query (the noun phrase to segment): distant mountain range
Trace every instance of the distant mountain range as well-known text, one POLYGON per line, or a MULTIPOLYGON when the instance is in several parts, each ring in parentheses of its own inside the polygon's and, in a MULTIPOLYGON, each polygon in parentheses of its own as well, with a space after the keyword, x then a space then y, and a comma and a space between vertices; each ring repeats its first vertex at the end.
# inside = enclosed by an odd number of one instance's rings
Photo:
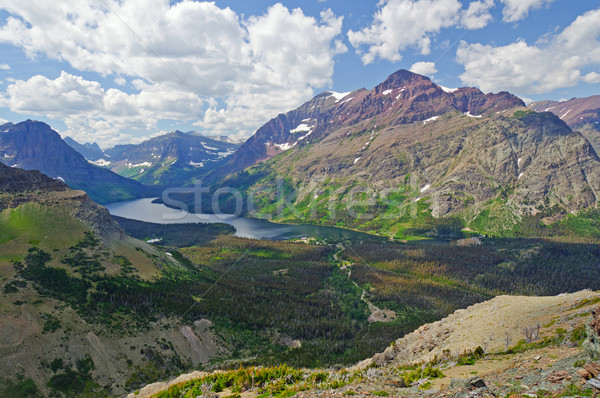
POLYGON ((144 186, 138 182, 123 177, 107 169, 90 164, 82 155, 65 143, 57 132, 45 123, 30 120, 16 124, 8 123, 0 126, 0 161, 8 166, 21 168, 27 170, 38 170, 50 177, 64 182, 74 189, 80 189, 85 191, 96 201, 100 203, 106 203, 146 196, 158 195, 158 191, 144 186))
MULTIPOLYGON (((7 165, 39 170, 76 188, 86 189, 95 200, 103 202, 151 194, 146 187, 123 176, 154 186, 181 186, 199 181, 215 190, 224 186, 236 188, 253 201, 251 215, 289 222, 300 222, 349 227, 403 238, 407 236, 453 236, 460 230, 500 234, 541 234, 544 226, 564 223, 583 210, 597 208, 600 191, 600 160, 592 145, 600 135, 597 130, 599 96, 562 102, 533 103, 530 109, 517 97, 507 92, 486 94, 475 88, 449 88, 438 85, 426 77, 401 69, 372 89, 361 89, 346 93, 324 92, 296 109, 270 120, 241 146, 222 137, 211 138, 194 133, 177 131, 134 145, 120 145, 103 151, 95 144, 80 144, 67 140, 76 149, 87 156, 88 160, 69 147, 46 124, 29 121, 17 125, 5 124, 0 135, 0 156, 7 165), (534 230, 522 231, 523 225, 536 226, 534 230), (566 122, 583 133, 573 132, 566 122)), ((222 196, 222 211, 233 205, 233 197, 222 196)))
POLYGON ((174 131, 145 141, 139 144, 118 145, 103 151, 95 143, 82 145, 69 138, 64 140, 92 163, 99 166, 108 168, 119 175, 139 181, 145 184, 172 186, 193 182, 207 171, 219 166, 238 148, 239 144, 225 137, 220 136, 210 137, 191 132, 174 131))
POLYGON ((486 94, 475 88, 449 89, 436 84, 426 77, 402 70, 395 73, 371 90, 364 89, 342 94, 328 92, 317 96, 297 109, 278 116, 267 123, 236 152, 225 166, 212 171, 208 178, 221 184, 244 187, 246 194, 254 199, 255 215, 274 218, 280 221, 317 223, 350 227, 403 237, 405 233, 418 234, 465 228, 488 233, 516 233, 515 228, 531 216, 548 223, 563 219, 570 213, 597 207, 600 190, 600 159, 586 138, 579 133, 575 133, 558 117, 549 113, 537 113, 527 109, 520 99, 508 93, 486 94), (350 215, 347 210, 350 204, 354 208, 350 215))
POLYGON ((105 158, 105 154, 102 150, 97 143, 90 143, 80 144, 71 138, 65 136, 64 141, 70 146, 85 157, 89 161, 93 162, 105 158))
POLYGON ((537 112, 552 112, 571 127, 573 130, 581 132, 592 144, 597 152, 600 152, 600 95, 581 98, 575 98, 565 101, 552 101, 548 100, 531 103, 528 107, 537 112))

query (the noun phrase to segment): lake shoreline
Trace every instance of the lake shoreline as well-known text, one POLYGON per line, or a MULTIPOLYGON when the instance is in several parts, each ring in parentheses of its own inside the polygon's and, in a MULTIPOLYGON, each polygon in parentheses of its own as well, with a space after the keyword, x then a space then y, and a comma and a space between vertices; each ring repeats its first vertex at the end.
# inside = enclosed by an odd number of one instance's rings
POLYGON ((356 230, 350 228, 318 225, 312 224, 297 224, 272 221, 267 219, 233 215, 229 214, 215 214, 184 212, 179 209, 174 209, 162 203, 157 203, 155 198, 143 198, 126 201, 112 203, 105 205, 112 215, 133 220, 161 224, 212 224, 219 223, 231 225, 237 230, 235 236, 258 239, 279 240, 301 239, 309 237, 338 240, 342 239, 357 240, 384 240, 389 241, 389 237, 356 230))

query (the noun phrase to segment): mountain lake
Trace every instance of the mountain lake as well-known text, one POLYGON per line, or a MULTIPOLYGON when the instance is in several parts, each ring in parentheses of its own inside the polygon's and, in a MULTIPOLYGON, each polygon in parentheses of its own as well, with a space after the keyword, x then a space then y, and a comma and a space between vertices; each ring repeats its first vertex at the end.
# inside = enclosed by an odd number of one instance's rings
POLYGON ((341 228, 303 224, 280 224, 261 219, 237 216, 229 214, 197 214, 170 208, 161 203, 153 203, 154 198, 145 198, 107 204, 106 206, 111 214, 117 216, 145 222, 164 224, 205 223, 223 223, 231 225, 236 229, 235 236, 247 238, 273 240, 280 240, 299 239, 309 237, 322 238, 335 241, 346 240, 358 241, 377 240, 388 240, 383 237, 341 228))

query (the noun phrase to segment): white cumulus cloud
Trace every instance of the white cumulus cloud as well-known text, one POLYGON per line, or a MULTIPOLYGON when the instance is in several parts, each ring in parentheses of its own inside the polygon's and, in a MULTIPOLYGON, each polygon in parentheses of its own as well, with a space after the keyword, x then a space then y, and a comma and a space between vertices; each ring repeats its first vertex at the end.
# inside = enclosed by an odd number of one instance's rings
MULTIPOLYGON (((316 89, 331 86, 335 55, 348 51, 340 40, 343 19, 326 10, 317 18, 305 15, 301 9, 289 9, 279 3, 274 5, 261 15, 242 17, 229 8, 221 8, 213 2, 185 0, 171 4, 170 0, 65 0, 58 3, 5 0, 0 5, 10 15, 0 29, 0 42, 20 47, 32 59, 45 57, 67 63, 77 71, 92 72, 111 77, 120 86, 128 81, 138 90, 137 105, 151 109, 152 101, 143 95, 153 87, 176 93, 179 99, 185 93, 193 98, 202 97, 209 105, 207 112, 185 114, 185 119, 195 118, 201 127, 222 130, 214 133, 237 133, 248 135, 270 118, 300 104, 311 97, 316 89)), ((91 128, 104 128, 111 116, 107 115, 91 128)), ((34 98, 27 100, 19 94, 24 109, 27 102, 36 103, 34 98)), ((119 101, 121 94, 111 98, 108 90, 103 98, 119 101)), ((56 118, 69 118, 66 113, 56 118)), ((73 97, 71 106, 77 106, 73 97)))
POLYGON ((470 3, 467 9, 463 11, 461 18, 461 25, 466 28, 471 30, 484 28, 492 20, 492 16, 489 11, 494 5, 494 0, 484 0, 482 1, 474 1, 470 3))
POLYGON ((45 116, 50 118, 63 120, 67 126, 66 134, 77 139, 86 140, 88 131, 95 131, 94 140, 114 144, 125 138, 121 131, 135 129, 154 130, 159 119, 171 119, 188 120, 202 113, 203 101, 193 93, 158 85, 149 85, 137 94, 128 94, 116 89, 104 90, 98 82, 90 81, 63 71, 58 78, 51 80, 38 74, 27 80, 19 80, 7 87, 6 96, 7 105, 13 112, 45 116))
POLYGON ((590 72, 581 78, 587 83, 596 84, 596 83, 600 83, 600 74, 595 72, 590 72))
POLYGON ((119 76, 114 79, 114 81, 115 83, 121 86, 127 85, 125 84, 127 83, 126 79, 120 76, 119 76))
POLYGON ((529 11, 541 8, 543 6, 550 4, 553 0, 499 0, 505 5, 502 12, 503 16, 503 20, 506 22, 515 22, 524 19, 528 15, 529 11))
POLYGON ((598 68, 600 61, 600 9, 587 12, 580 16, 560 33, 547 37, 543 43, 531 45, 522 40, 503 46, 496 46, 492 44, 470 44, 462 42, 457 51, 457 61, 464 65, 465 71, 460 77, 463 83, 480 87, 484 91, 492 91, 507 90, 519 93, 544 93, 555 89, 574 86, 582 80, 589 83, 593 83, 599 81, 598 68))
POLYGON ((422 62, 417 62, 413 64, 410 68, 410 71, 421 75, 428 76, 435 74, 437 71, 436 67, 434 62, 428 62, 420 61, 422 62))
POLYGON ((472 1, 465 10, 459 0, 381 0, 378 4, 379 8, 374 15, 371 25, 357 31, 349 30, 348 39, 361 57, 364 64, 368 64, 379 58, 391 61, 401 61, 404 49, 413 48, 425 55, 430 53, 432 38, 444 28, 455 27, 462 27, 468 29, 479 29, 485 27, 492 19, 489 9, 494 5, 492 0, 472 1))
MULTIPOLYGON (((373 63, 377 58, 396 62, 402 60, 402 52, 408 49, 413 48, 425 55, 430 53, 432 39, 444 29, 454 27, 472 30, 484 28, 492 21, 493 17, 490 11, 496 4, 494 0, 478 0, 463 4, 457 0, 380 0, 370 25, 356 31, 350 30, 347 35, 350 42, 362 59, 364 64, 373 63)), ((498 0, 503 6, 502 13, 504 22, 514 22, 524 19, 531 11, 550 4, 555 0, 498 0)))

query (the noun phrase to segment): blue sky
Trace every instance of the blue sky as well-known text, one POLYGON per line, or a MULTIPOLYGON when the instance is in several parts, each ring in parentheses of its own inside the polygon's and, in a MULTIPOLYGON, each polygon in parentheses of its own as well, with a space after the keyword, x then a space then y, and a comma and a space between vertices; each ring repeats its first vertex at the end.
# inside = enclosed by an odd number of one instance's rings
POLYGON ((175 129, 247 137, 272 117, 298 106, 323 90, 349 91, 363 87, 370 88, 398 69, 412 69, 447 87, 476 86, 486 92, 509 91, 526 100, 560 99, 600 94, 600 6, 595 0, 402 0, 356 1, 331 0, 259 1, 223 0, 214 2, 153 0, 75 0, 39 1, 5 0, 0 5, 0 118, 14 122, 29 118, 47 121, 63 135, 69 135, 82 142, 96 141, 103 147, 140 140, 175 129))

